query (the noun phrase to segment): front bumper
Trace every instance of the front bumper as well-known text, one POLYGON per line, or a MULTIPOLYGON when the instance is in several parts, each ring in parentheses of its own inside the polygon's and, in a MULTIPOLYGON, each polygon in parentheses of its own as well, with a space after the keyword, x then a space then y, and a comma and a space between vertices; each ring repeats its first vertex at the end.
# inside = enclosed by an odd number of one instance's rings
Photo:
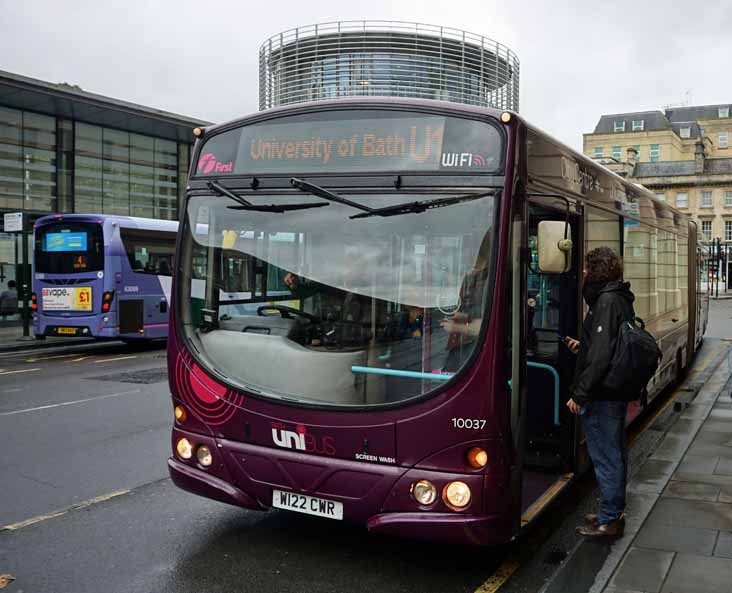
POLYGON ((168 461, 169 473, 173 482, 182 489, 195 494, 233 505, 255 510, 265 510, 260 504, 246 493, 225 481, 201 470, 186 465, 171 457, 168 461))

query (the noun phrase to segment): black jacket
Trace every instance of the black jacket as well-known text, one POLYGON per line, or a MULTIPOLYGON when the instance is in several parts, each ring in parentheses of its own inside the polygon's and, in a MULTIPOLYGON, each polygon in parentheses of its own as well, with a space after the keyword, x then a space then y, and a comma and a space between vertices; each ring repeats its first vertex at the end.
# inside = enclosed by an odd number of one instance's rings
POLYGON ((616 281, 602 285, 586 284, 583 290, 583 295, 589 307, 589 311, 584 321, 574 379, 571 389, 571 396, 577 404, 583 405, 590 401, 603 400, 619 400, 624 401, 628 398, 622 393, 613 393, 600 387, 608 372, 620 326, 625 321, 632 320, 635 316, 633 306, 634 296, 630 289, 630 284, 616 281))

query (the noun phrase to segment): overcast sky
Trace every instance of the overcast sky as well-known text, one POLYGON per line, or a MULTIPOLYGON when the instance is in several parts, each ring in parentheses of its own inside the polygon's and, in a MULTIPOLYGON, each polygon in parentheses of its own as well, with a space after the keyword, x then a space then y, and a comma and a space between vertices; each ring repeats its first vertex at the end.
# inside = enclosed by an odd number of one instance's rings
POLYGON ((493 38, 515 51, 521 63, 520 112, 535 124, 579 150, 583 132, 592 131, 600 114, 657 109, 687 101, 694 105, 732 103, 732 0, 617 0, 610 2, 559 0, 544 2, 525 0, 370 0, 358 3, 341 0, 159 0, 0 0, 0 69, 53 82, 68 82, 97 93, 216 122, 220 122, 258 110, 258 49, 266 38, 287 29, 318 22, 357 19, 385 19, 421 22, 463 29, 493 38))

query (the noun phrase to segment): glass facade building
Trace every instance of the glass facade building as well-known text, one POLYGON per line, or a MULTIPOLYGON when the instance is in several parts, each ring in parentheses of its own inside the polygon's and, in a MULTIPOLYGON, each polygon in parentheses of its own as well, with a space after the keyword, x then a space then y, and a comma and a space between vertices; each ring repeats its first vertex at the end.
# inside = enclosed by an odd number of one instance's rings
POLYGON ((444 27, 388 21, 343 21, 309 26, 283 32, 266 40, 260 49, 260 110, 300 102, 354 96, 393 96, 443 100, 519 111, 519 62, 517 56, 506 46, 482 36, 444 27))
POLYGON ((71 85, 50 83, 0 71, 0 291, 17 289, 20 305, 17 312, 0 317, 0 325, 17 323, 22 309, 24 287, 29 284, 32 253, 29 239, 35 219, 50 213, 101 213, 176 220, 185 187, 194 128, 209 123, 91 93, 71 85), (9 232, 4 226, 4 213, 23 212, 23 231, 9 232))

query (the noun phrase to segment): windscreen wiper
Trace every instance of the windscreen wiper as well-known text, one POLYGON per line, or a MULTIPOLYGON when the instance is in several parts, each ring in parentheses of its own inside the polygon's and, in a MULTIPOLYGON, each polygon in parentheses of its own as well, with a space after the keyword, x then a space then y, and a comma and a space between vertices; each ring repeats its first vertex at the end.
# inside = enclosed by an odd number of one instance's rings
POLYGON ((483 192, 452 197, 440 198, 429 200, 403 203, 370 210, 371 211, 355 215, 348 217, 352 219, 366 218, 373 216, 389 217, 409 213, 421 213, 432 209, 444 207, 459 203, 475 200, 496 194, 496 189, 488 192, 483 192))
POLYGON ((295 188, 307 193, 309 193, 330 201, 350 206, 368 213, 374 212, 375 210, 369 207, 347 199, 326 189, 298 178, 290 178, 290 184, 295 188))
POLYGON ((216 182, 212 181, 207 181, 208 188, 219 195, 225 196, 241 205, 238 206, 228 206, 227 209, 267 212, 283 213, 288 211, 301 210, 329 206, 328 202, 312 203, 282 204, 254 205, 241 196, 236 195, 227 188, 216 182))

